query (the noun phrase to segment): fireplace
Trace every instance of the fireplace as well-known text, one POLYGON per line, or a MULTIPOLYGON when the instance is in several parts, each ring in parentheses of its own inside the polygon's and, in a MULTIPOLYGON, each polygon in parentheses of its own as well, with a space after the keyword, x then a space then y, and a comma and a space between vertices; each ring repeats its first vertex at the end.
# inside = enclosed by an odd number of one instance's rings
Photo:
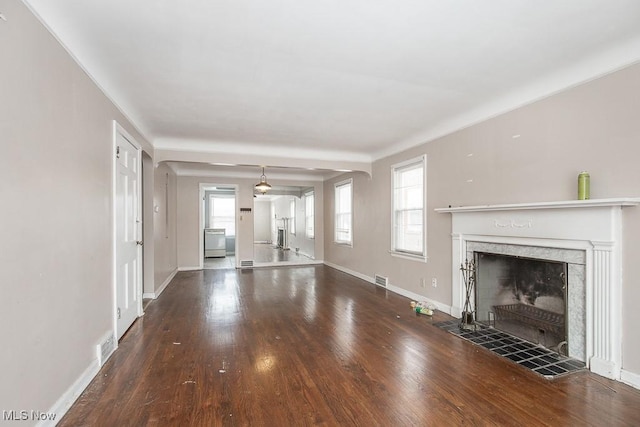
POLYGON ((483 252, 475 252, 476 279, 475 296, 476 321, 538 344, 564 355, 568 355, 566 320, 567 304, 567 263, 483 252))
POLYGON ((465 259, 475 259, 477 268, 474 308, 479 321, 553 350, 561 354, 586 362, 586 320, 585 315, 587 294, 585 284, 586 250, 577 249, 545 247, 525 244, 526 240, 518 239, 518 244, 473 240, 466 241, 465 259), (491 292, 499 292, 491 300, 491 292))
MULTIPOLYGON (((614 379, 620 379, 622 341, 621 288, 622 207, 640 205, 640 199, 603 199, 596 200, 477 206, 437 209, 437 213, 452 213, 452 297, 451 314, 460 318, 464 306, 465 286, 459 267, 465 260, 483 256, 490 265, 496 255, 554 263, 560 266, 551 268, 552 272, 564 271, 566 280, 564 318, 556 318, 551 322, 557 325, 536 323, 528 333, 533 334, 531 341, 548 343, 553 347, 552 335, 562 333, 560 324, 564 323, 564 344, 560 340, 555 346, 570 356, 584 361, 592 372, 614 379)), ((522 319, 528 316, 535 319, 542 316, 544 312, 526 313, 530 308, 499 302, 484 301, 479 295, 472 303, 481 320, 494 327, 493 322, 523 323, 522 319)), ((540 303, 539 297, 529 295, 521 289, 512 291, 517 304, 536 307, 530 300, 540 303)), ((510 274, 510 267, 503 267, 494 275, 498 281, 508 281, 503 277, 510 274)), ((485 272, 479 271, 480 276, 493 267, 484 266, 485 272)), ((551 305, 559 305, 559 296, 551 305)), ((548 305, 544 310, 553 312, 548 305)))

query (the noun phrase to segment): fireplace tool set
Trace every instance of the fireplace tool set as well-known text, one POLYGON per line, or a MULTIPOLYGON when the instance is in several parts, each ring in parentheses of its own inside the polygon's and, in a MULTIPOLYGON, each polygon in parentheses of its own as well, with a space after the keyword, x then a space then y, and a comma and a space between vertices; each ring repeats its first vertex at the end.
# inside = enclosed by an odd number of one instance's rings
POLYGON ((477 331, 478 327, 474 319, 474 311, 471 305, 471 298, 473 294, 476 279, 475 274, 475 263, 473 260, 469 261, 468 258, 461 266, 460 270, 461 270, 465 286, 465 301, 459 325, 460 329, 477 331))

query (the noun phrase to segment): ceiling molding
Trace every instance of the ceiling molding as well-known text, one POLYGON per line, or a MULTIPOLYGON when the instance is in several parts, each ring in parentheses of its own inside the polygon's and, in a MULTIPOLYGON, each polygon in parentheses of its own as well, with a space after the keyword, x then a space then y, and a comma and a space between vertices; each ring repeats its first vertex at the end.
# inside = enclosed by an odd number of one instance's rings
MULTIPOLYGON (((167 162, 168 166, 172 169, 177 176, 186 177, 226 178, 239 179, 250 179, 258 182, 260 177, 261 171, 256 165, 256 172, 242 171, 235 171, 232 166, 225 170, 207 168, 206 164, 199 165, 192 167, 186 167, 182 164, 175 162, 167 162)), ((291 172, 283 173, 274 172, 267 170, 266 173, 269 182, 293 182, 297 183, 302 182, 322 182, 330 178, 322 175, 317 175, 305 174, 303 170, 292 170, 291 172)))
POLYGON ((281 147, 270 144, 239 142, 208 141, 171 138, 158 138, 152 142, 155 150, 203 153, 222 155, 246 155, 247 152, 256 153, 268 153, 269 156, 287 159, 298 159, 315 160, 335 162, 340 162, 347 157, 353 162, 366 164, 372 162, 372 157, 370 153, 366 153, 343 151, 316 149, 307 149, 296 147, 281 147))
MULTIPOLYGON (((229 153, 211 152, 156 149, 154 155, 154 162, 158 164, 162 162, 185 162, 202 163, 216 165, 240 165, 274 167, 298 169, 321 170, 339 172, 363 172, 371 176, 371 162, 356 161, 348 160, 328 160, 308 158, 298 158, 274 156, 270 151, 268 155, 264 154, 253 154, 248 150, 243 153, 229 153)), ((260 148, 259 152, 265 152, 264 148, 260 148)))
POLYGON ((438 139, 464 129, 542 100, 634 65, 640 63, 640 36, 632 40, 567 67, 542 77, 538 80, 496 99, 490 101, 474 109, 442 122, 425 132, 413 136, 372 154, 372 161, 381 159, 438 139))
POLYGON ((301 6, 293 0, 278 0, 267 5, 257 0, 249 0, 242 8, 234 3, 202 2, 180 9, 164 3, 150 7, 147 2, 110 1, 98 6, 72 0, 21 0, 113 104, 151 146, 155 163, 174 160, 234 163, 371 172, 371 162, 418 146, 640 61, 640 3, 633 0, 618 0, 611 4, 600 0, 570 0, 548 4, 533 0, 514 2, 490 0, 472 6, 434 0, 421 2, 379 3, 356 0, 336 10, 335 5, 321 2, 301 6))

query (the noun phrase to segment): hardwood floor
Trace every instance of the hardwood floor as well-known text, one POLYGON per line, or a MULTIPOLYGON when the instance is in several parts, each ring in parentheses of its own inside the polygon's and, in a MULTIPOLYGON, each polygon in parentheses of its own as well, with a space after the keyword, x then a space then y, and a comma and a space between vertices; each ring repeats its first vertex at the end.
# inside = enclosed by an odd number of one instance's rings
POLYGON ((335 426, 502 425, 597 426, 640 425, 640 391, 585 371, 549 381, 509 361, 431 325, 451 317, 438 312, 432 318, 411 313, 408 299, 325 266, 300 267, 245 270, 208 270, 179 273, 159 298, 147 307, 145 316, 139 319, 121 340, 120 347, 58 425, 62 426, 248 426, 292 426, 315 425, 335 426))

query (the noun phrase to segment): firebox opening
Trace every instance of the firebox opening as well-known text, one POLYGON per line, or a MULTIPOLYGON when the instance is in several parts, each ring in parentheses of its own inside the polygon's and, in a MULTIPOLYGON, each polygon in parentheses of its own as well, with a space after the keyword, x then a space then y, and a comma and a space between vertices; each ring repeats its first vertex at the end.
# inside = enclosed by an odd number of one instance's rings
POLYGON ((475 305, 477 321, 486 325, 491 326, 531 342, 536 343, 564 355, 567 351, 566 314, 568 263, 481 252, 475 252, 476 264, 476 284, 475 305))

